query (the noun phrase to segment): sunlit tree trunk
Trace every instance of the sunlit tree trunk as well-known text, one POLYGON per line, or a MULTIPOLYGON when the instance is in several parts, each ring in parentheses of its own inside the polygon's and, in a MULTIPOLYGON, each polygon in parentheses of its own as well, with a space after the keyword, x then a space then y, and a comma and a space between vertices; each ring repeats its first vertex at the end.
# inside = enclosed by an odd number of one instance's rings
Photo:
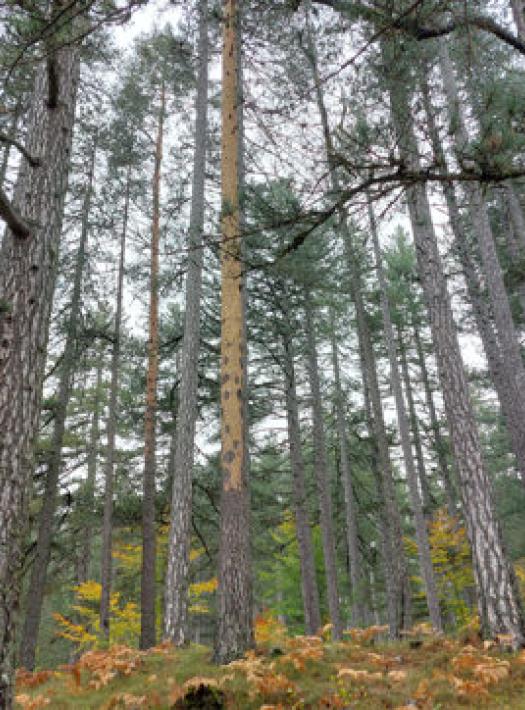
POLYGON ((115 314, 113 333, 109 398, 107 422, 107 445, 104 472, 104 480, 101 564, 101 597, 99 621, 101 630, 105 637, 109 639, 110 623, 110 602, 112 575, 112 543, 113 489, 115 458, 115 441, 117 429, 118 390, 119 384, 121 332, 123 305, 123 296, 126 242, 129 212, 131 169, 127 167, 122 230, 120 240, 120 250, 118 266, 115 314))
MULTIPOLYGON (((495 513, 490 480, 483 460, 478 430, 475 420, 448 292, 431 216, 430 208, 424 184, 419 183, 407 189, 406 195, 415 243, 420 279, 429 314, 453 451, 457 467, 466 526, 471 547, 478 599, 478 607, 483 630, 486 635, 510 633, 516 645, 522 645, 524 638, 524 624, 520 601, 513 572, 505 553, 500 527, 495 513)), ((420 168, 407 82, 407 75, 392 43, 382 42, 383 62, 390 95, 391 109, 400 155, 407 167, 416 171, 420 168)))
POLYGON ((215 647, 215 660, 220 663, 226 663, 242 655, 253 643, 251 563, 249 525, 249 508, 246 406, 246 346, 244 278, 241 254, 239 195, 239 81, 239 18, 236 0, 224 0, 224 26, 222 64, 222 231, 221 254, 221 458, 222 480, 219 561, 218 626, 215 647))
POLYGON ((0 589, 0 708, 11 708, 15 645, 15 632, 18 615, 23 541, 26 533, 33 461, 33 445, 37 436, 50 315, 53 296, 70 157, 78 77, 78 48, 73 46, 56 52, 55 61, 59 79, 59 101, 56 107, 49 107, 46 66, 38 67, 27 124, 26 147, 30 153, 40 156, 42 164, 38 169, 22 163, 15 190, 13 203, 35 227, 29 239, 20 238, 7 231, 2 256, 5 268, 0 272, 0 589))
POLYGON ((197 414, 197 397, 203 252, 204 199, 207 132, 208 79, 208 0, 199 0, 199 68, 196 107, 195 144, 194 154, 192 200, 188 246, 188 268, 186 280, 186 302, 184 335, 182 347, 179 401, 174 447, 172 503, 166 580, 164 600, 164 636, 180 646, 188 639, 187 606, 190 544, 191 540, 192 475, 194 454, 195 425, 197 414))
POLYGON ((151 241, 150 292, 148 354, 148 364, 146 382, 146 405, 145 412, 142 535, 141 611, 141 625, 140 648, 147 649, 154 645, 156 636, 155 612, 156 576, 156 431, 157 405, 157 390, 159 347, 158 316, 159 282, 160 202, 161 171, 163 152, 165 105, 165 88, 163 83, 160 89, 160 102, 154 163, 154 171, 152 187, 153 195, 153 209, 151 241))

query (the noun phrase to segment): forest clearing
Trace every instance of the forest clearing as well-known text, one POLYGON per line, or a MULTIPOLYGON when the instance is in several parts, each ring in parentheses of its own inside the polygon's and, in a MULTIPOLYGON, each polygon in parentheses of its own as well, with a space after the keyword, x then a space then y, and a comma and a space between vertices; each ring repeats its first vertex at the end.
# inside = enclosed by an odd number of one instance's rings
POLYGON ((364 708, 525 708, 525 0, 0 0, 0 710, 51 708, 364 708))

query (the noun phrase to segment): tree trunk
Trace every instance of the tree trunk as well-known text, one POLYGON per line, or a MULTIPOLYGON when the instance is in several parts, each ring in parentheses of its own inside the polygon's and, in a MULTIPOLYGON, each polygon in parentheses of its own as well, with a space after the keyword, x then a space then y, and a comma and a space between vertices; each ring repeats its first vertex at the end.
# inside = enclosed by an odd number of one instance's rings
POLYGON ((77 580, 78 585, 85 582, 89 579, 89 572, 93 534, 96 522, 93 507, 94 509, 95 490, 99 448, 102 383, 103 363, 101 348, 97 354, 95 390, 87 455, 87 476, 85 481, 83 498, 84 508, 83 514, 85 518, 80 528, 80 535, 79 539, 80 551, 78 559, 77 580))
POLYGON ((313 425, 313 441, 314 469, 317 485, 318 498, 320 511, 320 522, 330 621, 333 626, 332 637, 336 640, 341 638, 343 627, 341 618, 337 574, 337 564, 335 538, 333 528, 333 511, 331 487, 326 449, 326 443, 320 387, 316 338, 311 294, 305 288, 304 299, 306 349, 306 361, 311 397, 311 405, 313 425))
MULTIPOLYGON (((525 410, 525 368, 500 265, 490 224, 486 204, 480 187, 476 182, 465 186, 470 219, 474 228, 480 250, 486 282, 498 337, 500 356, 500 368, 508 398, 512 400, 510 418, 512 429, 520 428, 513 435, 520 441, 519 452, 521 456, 522 442, 525 438, 525 420, 521 417, 516 421, 516 413, 525 410)), ((449 106, 450 131, 454 137, 456 153, 459 161, 468 142, 468 135, 462 119, 454 73, 454 69, 445 43, 440 42, 440 60, 442 77, 449 106)), ((520 467, 520 472, 525 483, 525 470, 520 467)))
MULTIPOLYGON (((525 469, 525 439, 522 423, 525 419, 525 410, 524 403, 520 402, 513 391, 512 378, 508 378, 508 370, 504 366, 499 343, 494 330, 492 313, 484 293, 476 265, 469 246, 469 238, 463 226, 455 191, 452 184, 445 182, 443 188, 451 227, 454 238, 454 249, 461 264, 477 328, 482 341, 488 364, 490 376, 495 386, 518 469, 522 476, 525 469)), ((421 83, 422 93, 430 139, 432 144, 435 162, 446 166, 445 157, 434 118, 434 109, 431 103, 428 82, 425 77, 421 83)), ((417 329, 414 325, 416 337, 418 337, 417 329)))
POLYGON ((34 169, 22 162, 15 190, 14 203, 35 226, 31 237, 27 240, 16 237, 8 231, 4 238, 3 259, 6 267, 0 274, 0 433, 0 578, 0 708, 11 708, 15 645, 15 630, 17 621, 23 544, 27 527, 34 441, 37 436, 50 315, 53 296, 70 157, 78 77, 78 47, 69 47, 57 51, 55 59, 59 80, 59 105, 51 109, 47 103, 48 92, 46 67, 42 64, 37 71, 31 109, 28 116, 26 145, 28 152, 42 156, 42 166, 34 169))
POLYGON ((410 436, 410 430, 402 388, 396 349, 396 341, 392 324, 388 296, 388 289, 383 267, 375 220, 372 206, 369 200, 368 204, 369 220, 379 285, 384 331, 388 354, 390 369, 390 381, 395 399, 398 424, 402 447, 408 486, 414 517, 416 538, 420 569, 424 584, 428 609, 431 622, 435 629, 442 631, 442 622, 437 589, 432 563, 427 527, 420 495, 410 436))
POLYGON ((200 313, 202 284, 204 201, 207 131, 208 77, 208 0, 199 0, 199 69, 197 95, 192 197, 188 249, 188 269, 186 281, 186 303, 184 337, 182 347, 179 407, 175 435, 173 480, 171 514, 165 593, 164 636, 179 646, 188 640, 187 599, 188 593, 189 557, 191 538, 192 480, 198 385, 198 364, 200 333, 200 313))
MULTIPOLYGON (((516 645, 522 645, 524 638, 524 626, 522 612, 513 572, 505 553, 500 527, 495 514, 491 484, 482 456, 478 430, 475 420, 448 292, 424 184, 419 183, 407 189, 407 199, 415 244, 420 277, 429 314, 453 450, 457 466, 464 512, 471 549, 478 596, 478 606, 483 632, 487 635, 502 633, 512 634, 516 645)), ((392 116, 401 158, 410 169, 419 170, 418 147, 412 123, 412 114, 407 85, 407 77, 392 44, 382 44, 384 69, 387 76, 392 116)))
POLYGON ((120 359, 121 332, 126 242, 129 210, 131 173, 131 169, 128 165, 126 176, 123 219, 117 280, 116 307, 113 335, 108 413, 106 426, 107 432, 107 446, 104 473, 104 500, 102 534, 101 567, 101 597, 99 623, 102 634, 109 640, 110 626, 110 603, 112 576, 112 542, 113 490, 115 458, 115 441, 117 429, 117 417, 120 359))
POLYGON ((248 468, 246 407, 247 381, 244 278, 241 256, 239 193, 239 161, 241 157, 239 134, 239 77, 240 63, 239 14, 236 0, 224 0, 224 24, 222 78, 222 221, 221 266, 221 450, 222 485, 219 558, 218 627, 215 648, 215 660, 223 664, 243 655, 253 644, 251 558, 250 554, 248 468))
POLYGON ((321 626, 321 618, 319 604, 319 596, 316 575, 314 552, 306 498, 305 466, 302 452, 294 360, 293 344, 290 330, 291 326, 287 310, 286 294, 283 294, 281 303, 285 319, 283 325, 282 341, 283 345, 283 367, 290 460, 292 473, 293 501, 301 571, 301 584, 305 623, 305 629, 308 634, 317 634, 321 626))
POLYGON ((163 152, 165 101, 165 88, 163 83, 160 89, 160 102, 154 163, 154 172, 152 185, 153 201, 153 210, 151 240, 150 295, 148 353, 148 364, 146 382, 146 400, 144 434, 144 465, 143 488, 142 532, 141 610, 141 625, 140 648, 147 649, 155 645, 156 633, 155 613, 156 591, 156 441, 157 389, 159 350, 158 313, 159 285, 160 201, 161 171, 163 152))
MULTIPOLYGON (((358 334, 364 367, 364 375, 368 380, 368 388, 373 414, 372 420, 378 449, 378 468, 381 477, 380 494, 382 506, 383 546, 387 601, 390 635, 394 638, 398 637, 400 630, 410 615, 410 599, 406 560, 404 553, 402 530, 396 495, 380 396, 375 358, 360 286, 361 278, 351 242, 351 235, 345 214, 341 212, 339 227, 350 271, 350 286, 352 299, 355 303, 358 334)), ((308 35, 308 46, 306 55, 311 65, 316 92, 317 103, 324 135, 326 153, 332 189, 335 195, 340 194, 340 186, 333 156, 334 155, 328 118, 317 65, 316 48, 310 31, 308 35)))
POLYGON ((73 373, 77 358, 77 334, 81 307, 82 285, 85 266, 95 162, 97 140, 95 136, 93 144, 82 211, 82 227, 73 280, 73 289, 66 330, 66 340, 62 356, 59 381, 54 410, 54 425, 48 462, 44 495, 39 519, 35 558, 32 567, 30 581, 26 599, 25 616, 20 651, 20 664, 30 670, 34 669, 37 642, 52 542, 60 471, 62 466, 62 450, 66 426, 67 409, 71 393, 73 373))
POLYGON ((448 511, 451 516, 455 516, 457 513, 456 507, 457 497, 452 479, 452 475, 447 458, 447 447, 441 433, 441 429, 435 406, 422 342, 418 326, 414 324, 414 337, 419 366, 425 397, 426 404, 430 421, 430 426, 439 469, 439 473, 442 480, 446 498, 448 511))
POLYGON ((509 181, 504 184, 504 195, 508 213, 509 222, 512 229, 515 244, 520 257, 522 260, 525 252, 525 219, 521 205, 513 184, 509 181))
POLYGON ((345 517, 352 597, 352 624, 357 627, 366 625, 367 605, 365 601, 365 582, 362 569, 362 562, 359 547, 357 520, 357 512, 355 504, 351 469, 350 465, 341 381, 335 319, 335 312, 331 308, 331 335, 332 363, 334 376, 336 421, 339 446, 340 467, 344 493, 345 509, 345 517))
POLYGON ((409 371, 408 361, 406 347, 403 338, 402 328, 398 324, 397 335, 397 348, 400 354, 401 370, 402 378, 408 406, 408 412, 413 441, 418 478, 420 487, 424 513, 427 518, 431 517, 432 511, 434 504, 425 465, 423 449, 418 422, 418 418, 412 388, 412 384, 409 371))

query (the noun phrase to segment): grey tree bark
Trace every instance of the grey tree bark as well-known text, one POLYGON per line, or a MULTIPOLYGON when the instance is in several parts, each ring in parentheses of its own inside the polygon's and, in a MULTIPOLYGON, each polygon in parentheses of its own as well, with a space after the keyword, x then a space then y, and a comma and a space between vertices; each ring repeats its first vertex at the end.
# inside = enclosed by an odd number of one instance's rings
POLYGON ((102 534, 101 567, 101 597, 99 623, 101 631, 105 637, 109 639, 110 625, 110 602, 112 578, 112 547, 114 470, 116 455, 115 443, 118 419, 118 398, 120 363, 121 329, 122 322, 126 243, 129 213, 131 169, 128 165, 126 176, 122 230, 120 240, 120 250, 118 266, 116 299, 111 362, 109 401, 106 427, 107 433, 107 446, 104 473, 104 499, 102 534))
POLYGON ((78 325, 80 316, 83 278, 85 267, 94 176, 97 140, 95 135, 92 147, 82 211, 82 224, 73 280, 73 288, 66 329, 66 339, 62 356, 59 380, 54 409, 54 422, 51 445, 47 467, 45 490, 39 518, 35 558, 32 567, 26 601, 24 623, 20 651, 20 662, 23 667, 32 670, 35 664, 36 649, 53 535, 59 477, 62 465, 62 450, 66 425, 67 409, 71 394, 72 381, 78 346, 78 325))
POLYGON ((44 64, 38 67, 27 124, 26 148, 33 154, 39 154, 42 160, 41 167, 32 168, 23 162, 18 176, 13 203, 34 226, 30 239, 21 239, 8 231, 4 239, 3 258, 6 268, 0 272, 0 708, 10 708, 12 704, 12 685, 22 557, 22 546, 26 531, 33 464, 33 445, 37 435, 50 315, 53 296, 71 149, 78 79, 78 47, 72 46, 57 51, 55 58, 58 80, 59 103, 54 109, 48 106, 47 70, 44 64))
POLYGON ((323 417, 319 373, 317 347, 316 341, 312 298, 309 290, 305 287, 304 296, 304 312, 305 316, 304 329, 306 344, 306 361, 311 398, 311 403, 313 430, 312 437, 314 461, 314 470, 316 479, 320 513, 320 523, 330 619, 332 626, 332 637, 336 640, 341 638, 343 629, 340 608, 337 573, 336 551, 335 538, 333 528, 333 512, 332 497, 326 448, 326 441, 323 417))
POLYGON ((199 0, 199 63, 196 108, 195 140, 191 213, 188 244, 188 268, 186 280, 186 302, 184 336, 182 346, 180 387, 174 450, 174 470, 167 566, 164 600, 164 636, 178 645, 184 644, 188 638, 187 599, 188 595, 189 560, 191 537, 192 479, 194 453, 195 426, 197 413, 198 363, 200 334, 200 317, 202 282, 205 172, 206 162, 208 87, 208 0, 199 0))
POLYGON ((434 628, 441 631, 443 627, 436 583, 432 563, 428 532, 420 494, 410 435, 410 428, 403 393, 396 346, 396 340, 391 319, 390 306, 388 295, 388 288, 384 272, 373 207, 368 200, 369 223, 376 265, 376 271, 379 285, 384 334, 387 347, 390 370, 390 380, 395 400, 398 426, 401 442, 409 492, 413 511, 419 562, 425 591, 430 620, 434 628))
POLYGON ((344 493, 346 531, 351 585, 352 605, 352 622, 354 626, 365 626, 367 617, 367 605, 365 600, 366 584, 363 574, 358 534, 357 516, 348 448, 343 396, 336 331, 335 313, 331 308, 330 315, 332 362, 334 378, 336 424, 339 447, 340 470, 344 493))
POLYGON ((286 295, 283 295, 282 305, 284 318, 282 334, 283 352, 282 367, 283 371, 286 406, 288 438, 292 476, 293 502, 301 571, 301 585, 306 631, 310 634, 317 634, 321 626, 321 619, 319 603, 319 594, 316 576, 314 552, 306 498, 305 466, 302 451, 296 384, 293 343, 291 333, 291 324, 287 310, 286 295))
MULTIPOLYGON (((407 189, 406 195, 416 248, 419 273, 429 315, 453 449, 458 472, 464 513, 471 550, 478 597, 478 607, 483 631, 487 636, 506 632, 512 635, 516 646, 524 642, 524 624, 522 611, 513 571, 506 556, 500 527, 495 513, 491 483, 483 460, 478 430, 476 424, 444 274, 425 187, 421 182, 407 189)), ((419 170, 420 165, 417 141, 415 136, 406 73, 393 45, 382 42, 383 64, 390 96, 391 110, 400 156, 410 169, 419 170)))

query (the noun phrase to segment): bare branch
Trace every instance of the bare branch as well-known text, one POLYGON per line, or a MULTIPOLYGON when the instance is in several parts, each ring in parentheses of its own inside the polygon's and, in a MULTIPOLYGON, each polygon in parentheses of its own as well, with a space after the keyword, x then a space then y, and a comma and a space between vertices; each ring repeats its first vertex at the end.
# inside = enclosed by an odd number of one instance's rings
POLYGON ((23 239, 25 239, 30 236, 31 232, 30 226, 14 207, 4 191, 0 187, 0 217, 8 226, 16 237, 23 239))
POLYGON ((39 158, 32 155, 26 150, 24 146, 15 139, 11 138, 4 134, 0 132, 0 142, 12 146, 18 150, 32 167, 41 167, 41 162, 39 158))

